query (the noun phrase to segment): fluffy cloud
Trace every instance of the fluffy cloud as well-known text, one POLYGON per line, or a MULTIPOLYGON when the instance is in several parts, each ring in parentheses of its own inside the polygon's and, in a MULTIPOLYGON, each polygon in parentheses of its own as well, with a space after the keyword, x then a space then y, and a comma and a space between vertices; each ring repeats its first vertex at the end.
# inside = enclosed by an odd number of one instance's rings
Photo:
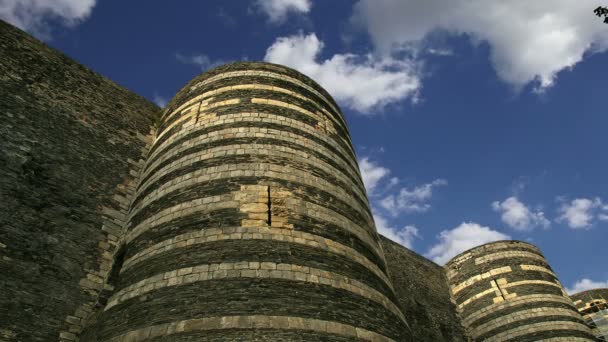
POLYGON ((575 199, 568 203, 562 204, 558 211, 559 211, 560 215, 557 220, 559 222, 566 222, 570 228, 577 229, 582 229, 591 227, 595 219, 604 220, 608 220, 608 206, 603 206, 601 198, 593 198, 595 199, 581 198, 575 199))
POLYGON ((386 218, 378 214, 374 214, 374 219, 377 231, 384 236, 395 242, 396 242, 412 250, 413 241, 420 237, 417 227, 411 225, 407 225, 400 229, 392 226, 386 218))
POLYGON ((441 179, 437 179, 430 183, 429 183, 414 187, 413 189, 403 188, 395 195, 391 195, 387 196, 381 200, 380 205, 394 216, 398 215, 400 212, 411 213, 428 211, 431 206, 427 202, 431 199, 433 192, 433 188, 440 186, 447 185, 447 181, 441 179))
POLYGON ((379 181, 390 173, 390 170, 386 168, 381 166, 374 162, 369 160, 370 159, 366 157, 359 160, 359 165, 362 178, 363 182, 368 193, 372 194, 376 187, 379 181))
POLYGON ((272 23, 277 24, 283 23, 287 19, 288 13, 309 13, 312 6, 312 0, 257 0, 254 5, 263 13, 268 16, 268 20, 272 23))
POLYGON ((184 64, 189 64, 194 65, 198 67, 203 71, 227 63, 222 60, 212 61, 208 56, 203 54, 193 55, 187 56, 179 53, 175 53, 175 58, 180 62, 184 64))
POLYGON ((49 31, 48 20, 53 20, 67 26, 75 25, 86 19, 90 14, 97 0, 2 0, 0 3, 0 18, 22 29, 41 36, 47 36, 49 31))
POLYGON ((165 97, 161 96, 156 93, 155 93, 153 97, 153 102, 160 107, 163 108, 167 105, 168 101, 165 97))
POLYGON ((608 288, 608 280, 606 281, 594 281, 587 278, 583 278, 583 279, 577 281, 572 288, 567 288, 566 291, 571 295, 584 291, 593 289, 602 288, 608 288))
POLYGON ((420 83, 417 64, 409 60, 398 61, 389 57, 377 59, 371 55, 336 54, 325 60, 317 60, 324 44, 313 33, 308 35, 299 34, 294 36, 278 38, 267 50, 265 57, 266 61, 289 66, 309 76, 318 82, 342 104, 359 112, 369 114, 374 109, 380 109, 388 104, 400 101, 409 97, 415 100, 420 83))
POLYGON ((520 88, 532 81, 538 81, 536 90, 542 90, 552 85, 559 71, 573 67, 582 60, 586 52, 605 51, 608 47, 608 31, 603 23, 593 16, 592 10, 598 5, 594 0, 545 0, 477 1, 459 0, 453 1, 439 0, 416 1, 412 0, 361 0, 356 4, 353 21, 366 28, 380 53, 389 54, 397 50, 418 47, 430 33, 439 30, 453 34, 467 34, 474 43, 487 42, 491 50, 491 60, 499 77, 516 88, 520 88))
POLYGON ((543 211, 532 211, 516 197, 510 197, 502 202, 496 201, 492 203, 492 208, 501 214, 501 220, 509 226, 517 230, 529 230, 538 227, 546 228, 550 225, 550 221, 545 218, 543 211))
POLYGON ((441 266, 455 256, 466 250, 486 243, 501 240, 510 239, 509 236, 473 222, 467 223, 465 222, 450 230, 443 230, 438 237, 440 241, 430 248, 426 255, 441 266))

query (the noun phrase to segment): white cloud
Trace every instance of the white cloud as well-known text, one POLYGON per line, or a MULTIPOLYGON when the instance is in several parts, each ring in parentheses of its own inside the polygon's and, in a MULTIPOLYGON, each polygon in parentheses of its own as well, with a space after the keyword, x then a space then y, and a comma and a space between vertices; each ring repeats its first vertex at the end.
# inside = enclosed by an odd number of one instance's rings
POLYGON ((269 22, 276 24, 284 23, 289 13, 298 13, 302 14, 309 13, 312 6, 312 0, 256 0, 255 5, 260 11, 268 16, 269 22))
POLYGON ((443 230, 438 237, 440 241, 430 248, 426 254, 426 256, 442 266, 445 263, 455 256, 471 248, 494 241, 510 239, 508 235, 499 232, 487 227, 471 222, 467 223, 465 222, 450 230, 443 230))
POLYGON ((561 215, 557 219, 558 222, 566 222, 570 228, 577 229, 582 229, 591 227, 596 217, 601 220, 606 220, 605 213, 602 212, 598 213, 598 210, 606 210, 602 203, 601 199, 597 197, 593 199, 581 198, 574 199, 569 203, 562 204, 558 211, 561 215))
POLYGON ((386 168, 381 166, 374 162, 369 160, 370 159, 366 157, 359 160, 359 165, 362 178, 363 182, 368 193, 371 195, 375 189, 379 181, 390 173, 390 170, 386 168))
POLYGON ((155 93, 153 98, 153 102, 160 107, 163 108, 167 105, 168 101, 166 98, 155 93))
POLYGON ((501 220, 509 226, 517 230, 529 230, 538 227, 546 228, 550 226, 550 221, 546 219, 542 211, 532 211, 516 197, 513 196, 506 199, 502 202, 496 201, 492 203, 492 208, 501 214, 501 220))
POLYGON ((592 0, 543 0, 479 1, 459 0, 453 1, 439 0, 416 1, 412 0, 360 0, 356 5, 353 20, 367 29, 379 53, 387 54, 406 48, 418 48, 430 33, 440 31, 452 34, 468 34, 473 43, 487 42, 490 48, 491 60, 498 75, 502 80, 518 88, 534 81, 538 81, 536 90, 542 91, 553 84, 558 72, 571 68, 582 60, 586 52, 595 52, 608 50, 608 31, 602 21, 593 15, 592 11, 598 4, 592 0))
POLYGON ((377 231, 384 236, 395 242, 399 243, 407 248, 412 249, 413 242, 416 238, 420 238, 418 228, 412 225, 407 225, 400 229, 393 227, 386 218, 382 216, 375 213, 374 215, 374 219, 377 231))
POLYGON ((267 50, 265 57, 266 61, 289 66, 307 75, 319 83, 342 104, 359 112, 369 114, 374 109, 381 109, 388 104, 397 102, 410 97, 414 102, 420 86, 417 64, 410 60, 396 60, 389 57, 377 58, 371 55, 335 54, 329 59, 317 61, 320 53, 323 48, 323 44, 314 33, 307 35, 298 34, 294 36, 278 38, 267 50))
POLYGON ((49 20, 56 21, 67 26, 73 26, 83 21, 90 15, 97 0, 2 0, 0 3, 0 18, 22 29, 38 35, 46 37, 49 32, 49 20))
POLYGON ((442 179, 437 179, 432 182, 414 187, 414 189, 402 188, 397 195, 389 195, 381 200, 380 205, 394 216, 398 215, 401 212, 410 213, 427 211, 432 207, 428 203, 432 196, 435 187, 447 185, 447 181, 442 179))
POLYGON ((175 53, 175 58, 180 62, 184 64, 189 64, 197 66, 203 71, 207 70, 212 68, 226 63, 225 61, 221 60, 212 61, 209 57, 203 54, 193 55, 187 56, 179 53, 175 53))
POLYGON ((584 291, 593 289, 604 288, 608 288, 608 281, 594 281, 588 278, 584 278, 579 280, 574 284, 572 288, 566 288, 567 293, 571 295, 584 291))

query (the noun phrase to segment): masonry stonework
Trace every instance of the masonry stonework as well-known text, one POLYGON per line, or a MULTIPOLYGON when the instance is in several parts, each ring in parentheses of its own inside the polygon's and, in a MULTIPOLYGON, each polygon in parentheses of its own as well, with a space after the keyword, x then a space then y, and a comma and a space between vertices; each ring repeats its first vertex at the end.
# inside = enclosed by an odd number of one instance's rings
POLYGON ((38 341, 75 340, 91 314, 96 311, 112 288, 107 282, 128 208, 130 195, 134 190, 138 170, 142 166, 153 118, 160 109, 150 102, 86 68, 8 24, 0 20, 0 312, 0 341, 38 341))
POLYGON ((516 241, 500 241, 483 245, 464 252, 451 260, 445 266, 451 293, 468 334, 475 341, 581 341, 595 341, 593 336, 542 254, 536 247, 528 243, 516 241))
MULTIPOLYGON (((503 241, 474 248, 452 259, 444 268, 377 234, 345 119, 332 97, 313 80, 287 67, 265 63, 235 63, 215 68, 191 80, 163 110, 97 74, 6 23, 0 22, 0 315, 0 341, 101 341, 123 342, 146 341, 516 341, 593 341, 593 336, 539 250, 527 242, 503 241)), ((572 297, 589 306, 604 291, 572 297)))
POLYGON ((410 329, 396 299, 359 171, 344 117, 330 95, 306 76, 285 67, 263 63, 235 63, 211 70, 196 78, 177 94, 164 111, 131 205, 123 244, 126 252, 115 290, 98 319, 95 335, 99 341, 137 341, 146 339, 182 341, 220 335, 226 339, 264 339, 293 340, 297 338, 390 341, 410 341, 410 329))

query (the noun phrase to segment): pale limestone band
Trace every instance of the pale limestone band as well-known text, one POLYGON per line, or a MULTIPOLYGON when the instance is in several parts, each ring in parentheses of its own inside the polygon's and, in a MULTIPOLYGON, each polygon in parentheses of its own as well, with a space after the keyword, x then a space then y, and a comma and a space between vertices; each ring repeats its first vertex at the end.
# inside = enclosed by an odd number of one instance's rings
POLYGON ((278 79, 292 83, 301 87, 307 90, 323 100, 338 116, 346 127, 345 119, 339 114, 341 113, 336 106, 323 95, 313 88, 298 79, 283 74, 264 71, 237 71, 233 72, 227 72, 206 79, 196 84, 190 88, 190 93, 201 86, 212 83, 218 80, 228 78, 247 76, 261 76, 278 79))
POLYGON ((484 340, 487 342, 503 342, 510 339, 529 334, 548 331, 561 330, 574 330, 589 333, 591 332, 588 327, 580 323, 576 323, 568 321, 553 321, 549 322, 542 322, 530 324, 518 327, 495 335, 484 340))
POLYGON ((539 317, 556 316, 562 316, 581 319, 581 315, 576 312, 571 310, 560 308, 553 308, 550 307, 546 308, 535 308, 524 310, 501 316, 477 327, 469 330, 473 338, 477 338, 499 327, 514 323, 520 323, 520 326, 528 325, 524 321, 530 319, 539 317))
MULTIPOLYGON (((354 159, 347 157, 348 155, 342 147, 335 140, 309 125, 298 120, 266 112, 236 112, 219 116, 212 114, 205 114, 203 117, 199 116, 198 121, 190 121, 184 124, 180 130, 172 135, 171 138, 159 143, 158 148, 150 154, 149 159, 161 154, 171 154, 176 152, 172 151, 166 151, 169 144, 192 133, 209 128, 239 122, 247 123, 252 122, 273 124, 289 128, 294 128, 309 134, 331 146, 340 153, 345 156, 346 162, 350 167, 359 177, 358 168, 354 159)), ((203 134, 197 137, 192 138, 182 144, 181 148, 190 147, 203 142, 210 137, 245 137, 244 127, 234 128, 227 128, 203 134)), ((322 149, 328 157, 334 154, 324 146, 312 140, 297 133, 293 133, 287 130, 271 130, 270 132, 297 144, 322 149)), ((149 172, 150 168, 143 174, 145 175, 149 172)), ((262 130, 266 128, 258 128, 262 130)))
MULTIPOLYGON (((356 194, 360 201, 366 202, 367 198, 354 186, 353 182, 339 171, 329 164, 319 159, 315 156, 289 147, 266 144, 256 144, 255 146, 248 144, 236 144, 232 145, 224 145, 208 149, 200 153, 189 154, 155 172, 155 176, 148 179, 138 191, 138 195, 144 192, 155 181, 164 175, 169 173, 189 166, 193 163, 202 161, 221 156, 225 157, 242 155, 275 156, 295 161, 299 164, 317 168, 327 173, 332 175, 342 182, 348 185, 356 194)), ((200 169, 165 182, 154 190, 161 191, 165 187, 169 187, 183 182, 184 178, 191 178, 202 173, 201 169, 212 171, 213 167, 210 168, 200 169)), ((350 196, 340 198, 368 219, 368 224, 371 226, 372 218, 361 204, 350 196)), ((145 201, 141 200, 137 206, 131 208, 131 214, 137 213, 145 201)), ((337 187, 341 192, 345 193, 344 189, 337 187)), ((154 193, 153 191, 142 199, 146 198, 154 193)))
POLYGON ((269 329, 292 330, 300 330, 331 334, 377 342, 392 342, 393 340, 383 335, 358 327, 337 322, 297 317, 279 316, 250 315, 252 316, 234 316, 212 317, 186 320, 151 326, 132 331, 107 340, 109 342, 139 342, 154 338, 180 333, 224 329, 269 329))
POLYGON ((478 282, 491 277, 494 276, 505 273, 512 272, 511 266, 504 266, 497 268, 493 269, 484 273, 473 276, 461 283, 451 287, 452 296, 457 294, 464 289, 478 282))
POLYGON ((475 259, 475 265, 479 265, 484 263, 493 261, 501 259, 521 257, 522 258, 528 258, 538 260, 543 262, 547 262, 543 257, 535 253, 520 251, 507 251, 503 252, 494 253, 482 256, 475 259))
POLYGON ((557 275, 554 272, 547 268, 541 266, 533 265, 522 264, 521 266, 520 264, 521 269, 524 270, 534 271, 547 273, 553 276, 557 279, 557 275))
MULTIPOLYGON (((561 284, 551 282, 542 280, 521 280, 523 281, 518 281, 501 285, 501 289, 507 289, 513 287, 525 285, 546 285, 556 287, 562 290, 561 284)), ((479 293, 469 298, 463 302, 459 306, 458 304, 458 309, 461 310, 467 305, 474 301, 480 299, 489 294, 497 292, 495 288, 490 288, 479 293)))
MULTIPOLYGON (((200 118, 200 116, 214 115, 214 113, 210 111, 214 108, 227 105, 236 104, 240 102, 240 98, 235 98, 208 104, 207 100, 193 106, 194 108, 189 113, 185 114, 167 126, 161 133, 157 135, 154 141, 153 146, 166 134, 174 127, 184 122, 196 123, 196 119, 192 122, 192 118, 200 118)), ((331 122, 327 121, 322 117, 305 109, 295 105, 279 101, 264 99, 254 99, 257 103, 261 103, 272 106, 291 109, 299 112, 315 120, 320 124, 319 128, 331 132, 335 133, 335 129, 331 124, 331 122)), ((346 146, 352 155, 354 152, 348 143, 347 142, 346 146)))
POLYGON ((447 270, 447 275, 450 280, 460 272, 458 272, 460 265, 473 257, 488 251, 513 248, 514 247, 528 249, 540 253, 540 251, 534 246, 527 243, 522 242, 518 241, 506 241, 502 242, 498 242, 492 243, 478 247, 472 249, 452 259, 447 263, 445 267, 447 270))
POLYGON ((362 297, 378 303, 405 322, 405 318, 397 306, 383 294, 361 282, 336 273, 306 266, 282 263, 241 261, 243 262, 227 263, 203 264, 192 267, 188 267, 162 273, 140 281, 122 289, 112 296, 104 310, 107 310, 125 301, 145 294, 151 291, 163 288, 201 282, 215 279, 238 278, 281 279, 325 285, 348 291, 362 297))
MULTIPOLYGON (((226 137, 239 138, 247 138, 256 137, 271 138, 298 146, 304 149, 308 149, 313 150, 327 158, 332 160, 346 170, 345 174, 349 175, 355 179, 359 179, 359 174, 353 171, 355 170, 352 164, 344 161, 331 151, 325 147, 302 136, 293 136, 296 134, 289 132, 271 128, 255 127, 231 127, 204 134, 190 140, 185 144, 180 145, 173 148, 169 151, 164 152, 160 157, 151 164, 148 165, 146 172, 142 173, 142 178, 148 177, 157 167, 160 164, 180 153, 195 146, 209 143, 223 141, 226 137)), ((239 114, 227 114, 221 120, 223 125, 228 120, 235 122, 259 122, 262 120, 255 120, 249 117, 243 117, 239 114)), ((270 122, 288 127, 293 127, 282 120, 270 119, 265 122, 270 122)), ((152 175, 146 183, 160 176, 161 175, 152 175)), ((221 126, 214 123, 214 125, 209 125, 205 127, 221 126)), ((278 149, 285 146, 273 146, 278 149)), ((221 121, 215 117, 214 121, 221 121)), ((308 152, 299 151, 300 154, 308 152)), ((193 154, 190 154, 183 157, 187 157, 193 154)), ((205 154, 210 153, 205 150, 205 154)))
POLYGON ((388 278, 380 268, 358 252, 350 247, 341 244, 333 240, 307 233, 287 229, 264 227, 237 227, 233 228, 226 227, 222 228, 211 228, 199 231, 179 235, 167 240, 163 241, 141 251, 124 261, 122 272, 147 259, 154 256, 167 251, 188 246, 223 240, 274 240, 305 245, 349 258, 351 260, 360 264, 384 281, 387 286, 392 289, 392 285, 388 278))
MULTIPOLYGON (((343 189, 338 188, 321 178, 290 167, 264 163, 247 163, 243 164, 226 164, 216 167, 200 169, 190 174, 180 177, 180 183, 157 189, 147 196, 145 202, 149 202, 162 197, 167 194, 190 185, 213 180, 226 179, 242 176, 261 177, 270 177, 324 189, 329 189, 337 194, 341 193, 343 198, 347 197, 343 189), (218 169, 223 170, 212 174, 204 174, 209 171, 214 171, 218 169)), ((370 248, 377 249, 375 239, 373 225, 366 229, 351 219, 331 209, 309 202, 304 201, 305 207, 298 206, 299 213, 304 213, 312 217, 334 224, 355 235, 367 244, 370 248)), ((182 203, 170 208, 165 209, 143 220, 129 234, 129 240, 150 228, 144 228, 153 222, 168 216, 176 218, 175 211, 195 206, 192 201, 182 203)), ((295 197, 286 199, 295 204, 304 202, 295 197)), ((233 206, 225 206, 222 208, 239 208, 239 203, 233 206)), ((130 212, 129 222, 137 212, 130 212)), ((207 200, 202 199, 206 202, 216 202, 207 200)))
POLYGON ((473 312, 463 319, 463 325, 468 326, 474 322, 487 316, 488 315, 513 307, 524 304, 543 303, 556 302, 566 304, 571 306, 572 304, 567 298, 558 295, 542 294, 535 294, 531 295, 525 295, 513 298, 508 301, 501 302, 492 304, 480 310, 473 312))

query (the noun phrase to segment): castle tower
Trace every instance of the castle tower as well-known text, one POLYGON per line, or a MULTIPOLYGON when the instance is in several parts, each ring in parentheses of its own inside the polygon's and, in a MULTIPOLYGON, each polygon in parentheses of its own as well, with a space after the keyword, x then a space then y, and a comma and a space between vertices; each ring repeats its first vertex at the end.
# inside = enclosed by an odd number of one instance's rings
POLYGON ((604 341, 608 340, 608 288, 598 288, 577 293, 570 296, 576 306, 583 317, 588 326, 591 328, 592 332, 599 340, 604 341))
POLYGON ((289 68, 265 63, 235 63, 211 70, 194 79, 175 96, 163 114, 130 209, 127 232, 123 242, 124 256, 113 294, 98 319, 97 338, 101 341, 226 341, 241 340, 286 341, 330 340, 334 341, 409 341, 409 328, 395 298, 344 117, 329 94, 309 78, 289 68))
POLYGON ((475 341, 570 341, 595 341, 593 336, 539 249, 528 243, 516 241, 501 241, 487 244, 471 249, 455 257, 445 265, 452 298, 455 302, 469 336, 475 341))

